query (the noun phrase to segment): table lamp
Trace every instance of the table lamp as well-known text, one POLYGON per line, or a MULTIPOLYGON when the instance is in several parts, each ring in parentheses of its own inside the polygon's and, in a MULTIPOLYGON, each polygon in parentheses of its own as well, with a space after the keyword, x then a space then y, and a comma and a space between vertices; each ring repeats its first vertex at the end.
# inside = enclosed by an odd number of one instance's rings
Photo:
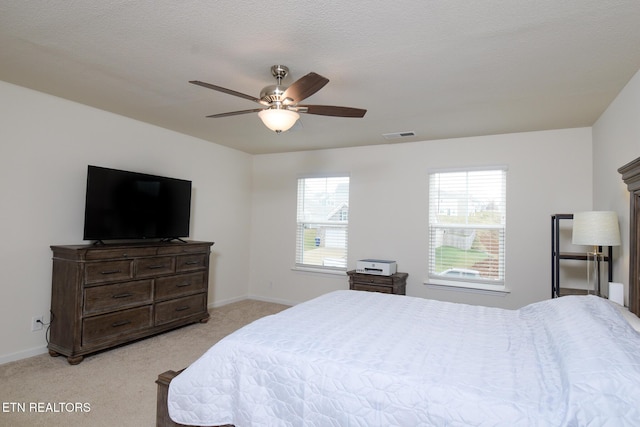
MULTIPOLYGON (((575 213, 573 217, 572 244, 577 245, 586 245, 593 246, 593 252, 588 252, 588 256, 593 256, 593 262, 594 276, 596 279, 593 288, 596 295, 601 296, 599 266, 601 258, 600 248, 603 246, 616 246, 620 245, 620 235, 618 223, 617 213, 613 211, 588 211, 575 213)), ((590 287, 589 270, 589 266, 587 263, 587 279, 590 287)))

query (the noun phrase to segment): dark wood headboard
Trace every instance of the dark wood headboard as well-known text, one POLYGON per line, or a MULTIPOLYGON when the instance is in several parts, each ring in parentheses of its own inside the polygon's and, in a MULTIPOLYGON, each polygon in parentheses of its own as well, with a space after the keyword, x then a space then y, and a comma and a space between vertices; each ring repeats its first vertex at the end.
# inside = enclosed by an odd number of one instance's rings
POLYGON ((630 193, 629 252, 629 310, 640 317, 640 157, 619 168, 618 170, 630 193))

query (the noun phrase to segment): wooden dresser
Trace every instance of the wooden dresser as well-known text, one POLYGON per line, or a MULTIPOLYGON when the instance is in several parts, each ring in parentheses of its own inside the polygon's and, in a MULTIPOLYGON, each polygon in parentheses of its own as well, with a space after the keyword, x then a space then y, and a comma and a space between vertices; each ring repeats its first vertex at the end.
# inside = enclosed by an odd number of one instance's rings
POLYGON ((347 271, 349 277, 350 289, 353 290, 369 291, 387 293, 402 295, 406 295, 406 280, 408 276, 408 273, 396 273, 390 276, 377 275, 358 273, 355 270, 347 271))
POLYGON ((210 249, 213 243, 192 241, 184 243, 162 242, 131 244, 52 246, 53 261, 50 336, 48 348, 51 356, 65 355, 70 364, 79 364, 85 355, 195 322, 205 322, 210 318, 207 308, 210 249))

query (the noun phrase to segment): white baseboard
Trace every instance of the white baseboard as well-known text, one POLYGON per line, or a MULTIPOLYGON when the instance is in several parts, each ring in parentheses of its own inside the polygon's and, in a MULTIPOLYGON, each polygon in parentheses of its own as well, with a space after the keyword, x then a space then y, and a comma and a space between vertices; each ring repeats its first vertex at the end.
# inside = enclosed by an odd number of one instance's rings
POLYGON ((19 360, 24 359, 31 357, 40 355, 48 352, 46 345, 22 351, 6 355, 0 355, 0 365, 19 360))
POLYGON ((293 301, 267 297, 255 295, 250 295, 246 298, 249 299, 280 304, 289 306, 293 306, 298 304, 300 302, 295 302, 293 301))
POLYGON ((224 300, 216 301, 207 305, 209 309, 216 308, 224 306, 233 303, 249 299, 254 300, 267 302, 291 306, 298 304, 297 302, 286 300, 255 295, 247 295, 239 297, 224 300))
POLYGON ((207 307, 211 309, 211 308, 215 308, 227 305, 233 303, 241 301, 249 298, 249 297, 245 295, 246 296, 237 297, 224 300, 216 301, 212 303, 209 303, 207 307))

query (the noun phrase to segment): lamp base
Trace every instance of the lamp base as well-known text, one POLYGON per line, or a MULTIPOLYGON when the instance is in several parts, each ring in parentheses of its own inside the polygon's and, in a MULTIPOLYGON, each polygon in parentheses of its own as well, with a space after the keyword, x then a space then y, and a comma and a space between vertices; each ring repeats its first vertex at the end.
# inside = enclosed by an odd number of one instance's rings
POLYGON ((592 252, 587 252, 587 281, 588 287, 587 294, 599 296, 602 296, 601 291, 600 271, 600 267, 601 253, 596 251, 592 252))

